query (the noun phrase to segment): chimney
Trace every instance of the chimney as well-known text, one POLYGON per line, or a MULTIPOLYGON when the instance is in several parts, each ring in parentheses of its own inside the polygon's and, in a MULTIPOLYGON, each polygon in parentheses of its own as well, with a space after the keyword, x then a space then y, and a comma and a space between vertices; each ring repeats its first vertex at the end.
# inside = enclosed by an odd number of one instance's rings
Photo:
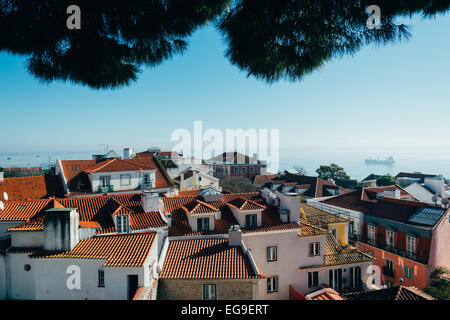
POLYGON ((180 180, 180 190, 184 190, 183 186, 184 178, 184 173, 181 173, 180 180))
POLYGON ((253 164, 257 164, 257 153, 253 153, 253 160, 252 158, 253 162, 252 160, 253 164))
POLYGON ((4 171, 0 172, 0 182, 3 182, 4 178, 4 172, 2 172, 4 171))
POLYGON ((160 199, 158 193, 154 192, 143 191, 141 197, 141 205, 144 211, 147 212, 161 211, 162 208, 160 199))
POLYGON ((242 242, 242 232, 239 225, 234 225, 228 230, 229 240, 228 238, 229 246, 241 246, 242 242))
POLYGON ((75 208, 54 208, 46 210, 46 214, 44 218, 44 250, 53 251, 65 251, 72 250, 79 243, 79 234, 78 230, 79 224, 79 216, 75 208))
POLYGON ((165 214, 166 220, 168 227, 171 227, 172 221, 172 216, 170 212, 168 212, 165 214))
POLYGON ((130 159, 132 157, 133 153, 133 148, 125 148, 123 152, 123 159, 130 159))

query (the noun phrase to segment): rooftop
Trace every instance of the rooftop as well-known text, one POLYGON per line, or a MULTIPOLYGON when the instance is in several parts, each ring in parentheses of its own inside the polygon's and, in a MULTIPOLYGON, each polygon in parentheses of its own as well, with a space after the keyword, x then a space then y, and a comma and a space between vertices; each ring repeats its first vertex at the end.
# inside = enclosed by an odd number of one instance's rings
POLYGON ((253 269, 250 261, 250 257, 244 252, 241 246, 229 246, 228 239, 216 239, 211 239, 171 240, 169 244, 163 268, 159 276, 160 279, 257 279, 263 277, 253 269))
POLYGON ((9 229, 9 231, 38 231, 43 230, 43 219, 46 210, 54 208, 76 208, 79 215, 79 221, 86 221, 97 222, 101 228, 97 233, 107 233, 116 232, 115 224, 111 216, 119 214, 130 214, 130 227, 133 231, 166 226, 159 212, 144 212, 141 203, 141 193, 130 194, 87 197, 51 199, 13 202, 9 201, 5 203, 5 209, 0 212, 0 221, 15 221, 23 223, 9 229))
POLYGON ((395 286, 397 287, 394 287, 376 290, 371 291, 343 294, 344 298, 347 300, 417 300, 415 301, 424 300, 435 300, 434 298, 426 294, 420 290, 414 287, 395 286))
POLYGON ((59 177, 47 175, 45 176, 34 176, 24 177, 6 178, 2 181, 0 181, 0 196, 3 197, 4 192, 6 192, 10 201, 17 201, 33 199, 40 199, 52 197, 63 197, 63 188, 59 177))
POLYGON ((156 237, 156 232, 149 232, 145 233, 136 233, 108 235, 98 235, 88 239, 80 241, 73 250, 61 252, 50 252, 42 250, 38 250, 30 255, 31 258, 50 259, 72 258, 73 259, 106 259, 104 267, 138 267, 143 266, 145 261, 148 256, 156 237))

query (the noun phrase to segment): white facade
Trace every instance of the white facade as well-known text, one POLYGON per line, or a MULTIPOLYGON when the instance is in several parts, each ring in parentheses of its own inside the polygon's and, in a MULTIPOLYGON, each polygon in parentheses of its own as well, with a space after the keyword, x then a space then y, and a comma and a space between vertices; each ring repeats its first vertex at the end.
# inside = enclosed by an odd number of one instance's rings
POLYGON ((100 189, 107 186, 104 181, 109 181, 109 185, 114 189, 107 191, 118 191, 131 190, 143 188, 154 188, 156 185, 156 170, 143 170, 141 171, 130 171, 108 172, 98 172, 90 173, 89 176, 93 192, 99 192, 100 189))

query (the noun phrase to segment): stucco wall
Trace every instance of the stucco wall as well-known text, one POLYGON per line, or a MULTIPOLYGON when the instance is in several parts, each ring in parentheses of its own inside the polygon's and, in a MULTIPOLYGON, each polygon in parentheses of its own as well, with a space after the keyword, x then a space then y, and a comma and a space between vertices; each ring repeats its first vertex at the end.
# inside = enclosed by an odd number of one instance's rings
POLYGON ((269 276, 278 276, 278 292, 272 293, 267 293, 266 279, 263 285, 259 286, 258 291, 254 298, 257 299, 279 299, 284 300, 289 299, 289 285, 293 285, 296 289, 301 291, 306 289, 304 282, 299 273, 298 266, 309 266, 323 263, 326 245, 326 236, 298 238, 297 233, 298 229, 281 232, 252 234, 252 233, 243 234, 243 241, 247 249, 250 249, 256 264, 264 275, 269 276), (309 242, 320 242, 321 251, 321 255, 313 257, 309 256, 309 242), (277 246, 277 261, 267 262, 267 246, 277 246))
POLYGON ((0 300, 2 300, 6 298, 6 256, 2 254, 0 254, 0 300))
POLYGON ((26 221, 17 221, 15 222, 0 222, 0 239, 5 238, 7 238, 11 236, 11 233, 8 232, 7 229, 14 226, 18 225, 25 222, 26 221))
POLYGON ((8 254, 7 257, 8 279, 7 278, 8 286, 8 299, 35 299, 35 277, 36 279, 35 271, 35 260, 28 258, 29 253, 20 254, 16 253, 12 254, 8 254), (24 267, 28 263, 31 267, 30 271, 25 271, 24 267))
POLYGON ((137 189, 141 188, 141 182, 143 182, 144 176, 145 174, 149 174, 151 183, 154 188, 155 184, 155 170, 145 170, 141 173, 140 171, 131 171, 109 172, 93 173, 90 175, 92 188, 92 192, 97 192, 100 184, 100 176, 110 176, 110 185, 114 186, 114 191, 137 189), (130 185, 121 185, 120 180, 120 175, 127 174, 131 175, 131 180, 130 185))
MULTIPOLYGON (((432 236, 430 248, 429 263, 428 275, 433 271, 435 267, 441 266, 446 268, 450 271, 450 224, 449 217, 450 213, 448 211, 446 214, 434 229, 432 236)), ((428 284, 430 281, 428 278, 428 284)))
POLYGON ((16 232, 11 232, 11 246, 14 247, 43 247, 44 243, 44 232, 42 231, 28 231, 20 232, 14 231, 16 232))
POLYGON ((160 279, 158 287, 158 299, 165 300, 203 300, 203 284, 215 284, 216 288, 217 300, 252 300, 253 292, 253 285, 251 280, 246 281, 242 280, 174 280, 160 279))

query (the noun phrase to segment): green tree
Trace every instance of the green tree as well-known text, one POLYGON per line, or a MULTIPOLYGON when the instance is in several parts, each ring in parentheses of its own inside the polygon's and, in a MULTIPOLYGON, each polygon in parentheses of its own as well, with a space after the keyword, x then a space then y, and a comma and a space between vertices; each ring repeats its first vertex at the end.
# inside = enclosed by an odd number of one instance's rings
POLYGON ((348 175, 347 174, 343 168, 336 164, 332 163, 332 164, 328 166, 326 165, 321 165, 316 171, 316 172, 320 178, 325 179, 350 179, 350 176, 348 175))
POLYGON ((431 286, 424 289, 424 292, 432 296, 437 299, 444 300, 450 300, 450 283, 447 277, 442 277, 449 274, 449 272, 446 268, 442 267, 436 267, 431 274, 430 277, 432 281, 431 286))
POLYGON ((250 76, 270 82, 285 79, 296 81, 319 68, 331 60, 348 54, 353 55, 365 45, 383 45, 397 42, 411 37, 407 26, 396 23, 397 18, 418 15, 430 18, 449 11, 450 1, 440 0, 419 0, 403 1, 379 0, 375 3, 381 8, 381 29, 367 29, 368 14, 365 9, 374 3, 367 0, 338 1, 334 0, 306 0, 302 1, 280 0, 139 0, 132 1, 112 0, 35 0, 31 1, 15 0, 0 0, 0 50, 27 57, 27 70, 40 80, 47 82, 57 80, 70 81, 94 88, 115 88, 127 85, 136 80, 142 66, 154 67, 177 54, 185 52, 188 39, 197 28, 212 23, 222 35, 226 48, 225 54, 232 63, 250 76), (65 24, 70 15, 65 10, 74 3, 81 8, 81 29, 69 30, 65 24))
POLYGON ((220 175, 216 177, 220 178, 219 183, 220 187, 222 187, 222 190, 227 191, 234 193, 255 192, 259 190, 256 186, 252 184, 250 180, 243 177, 232 177, 221 175, 220 175))
POLYGON ((384 175, 377 178, 376 182, 377 186, 387 186, 394 185, 398 184, 398 181, 392 176, 388 174, 386 175, 384 175))

